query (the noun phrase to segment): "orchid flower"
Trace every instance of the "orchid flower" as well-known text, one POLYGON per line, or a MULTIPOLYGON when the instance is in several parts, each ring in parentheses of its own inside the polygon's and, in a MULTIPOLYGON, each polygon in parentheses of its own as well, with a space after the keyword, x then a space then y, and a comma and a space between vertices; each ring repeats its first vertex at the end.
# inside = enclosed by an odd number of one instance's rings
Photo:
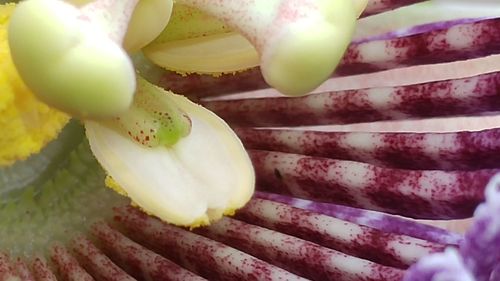
POLYGON ((500 274, 498 239, 498 178, 490 179, 500 171, 497 112, 498 106, 500 6, 495 1, 275 0, 237 1, 175 0, 28 0, 0 6, 0 126, 0 245, 0 280, 439 280, 496 280, 500 274), (432 226, 470 217, 470 229, 463 234, 432 226), (481 127, 458 128, 469 120, 463 116, 480 119, 481 127), (432 118, 440 118, 446 125, 432 129, 432 118))

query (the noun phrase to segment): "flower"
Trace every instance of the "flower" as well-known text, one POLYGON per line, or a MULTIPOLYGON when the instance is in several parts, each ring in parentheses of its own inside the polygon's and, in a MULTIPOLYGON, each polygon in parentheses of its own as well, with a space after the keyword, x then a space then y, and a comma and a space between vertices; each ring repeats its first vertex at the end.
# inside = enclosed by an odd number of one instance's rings
MULTIPOLYGON (((152 214, 177 225, 195 226, 206 224, 243 206, 250 199, 254 186, 254 173, 249 159, 241 143, 232 130, 219 118, 207 110, 181 97, 154 86, 135 74, 130 58, 121 46, 127 36, 128 18, 134 25, 134 8, 137 1, 95 1, 79 8, 59 0, 33 0, 20 3, 12 15, 9 25, 9 42, 13 61, 22 78, 39 98, 51 105, 83 119, 93 153, 110 176, 107 181, 114 189, 131 198, 135 205, 152 214), (40 38, 44 39, 43 44, 39 44, 40 38), (40 19, 34 23, 33 18, 40 19)), ((138 44, 143 34, 130 38, 138 44)), ((147 13, 138 15, 146 18, 151 15, 147 13)), ((164 27, 164 20, 159 20, 159 25, 164 27)), ((137 10, 142 11, 140 3, 137 10)))
MULTIPOLYGON (((497 129, 474 132, 425 133, 367 132, 366 127, 357 132, 351 127, 333 127, 349 131, 324 132, 306 128, 280 129, 255 127, 287 127, 478 114, 496 109, 495 97, 497 76, 496 34, 498 10, 484 6, 456 7, 444 1, 430 2, 382 13, 405 3, 370 1, 363 15, 380 14, 359 19, 357 33, 336 71, 336 77, 330 79, 313 94, 297 98, 278 96, 267 90, 260 99, 239 96, 218 98, 208 97, 258 89, 272 83, 286 93, 286 88, 268 72, 256 69, 227 74, 215 68, 208 72, 217 76, 185 73, 179 74, 162 69, 137 55, 134 59, 140 74, 153 83, 195 99, 225 119, 244 143, 255 167, 258 193, 232 218, 224 217, 207 227, 188 230, 170 225, 124 204, 127 200, 102 187, 105 174, 92 154, 79 124, 72 121, 57 139, 38 154, 1 171, 12 178, 4 181, 0 218, 0 249, 7 249, 10 255, 0 255, 0 280, 19 275, 53 276, 43 257, 49 257, 63 279, 110 279, 127 280, 131 278, 160 280, 165 278, 231 280, 240 279, 299 280, 303 277, 318 280, 402 280, 406 268, 429 254, 454 246, 463 255, 471 241, 486 242, 480 235, 464 236, 393 215, 436 220, 468 217, 484 199, 484 186, 497 171, 497 129), (30 268, 25 267, 28 259, 15 260, 17 256, 35 257, 30 268), (30 168, 44 172, 26 173, 30 168), (388 29, 388 17, 393 25, 388 29)), ((235 48, 246 53, 238 66, 252 67, 256 56, 266 57, 264 48, 248 53, 248 44, 232 32, 204 40, 196 35, 175 44, 153 43, 145 49, 145 55, 155 62, 156 56, 176 58, 175 50, 202 50, 207 55, 223 56, 218 42, 239 42, 235 48), (217 51, 204 47, 207 42, 215 44, 217 51)), ((93 152, 108 172, 121 162, 102 163, 122 155, 112 154, 117 137, 91 126, 105 126, 92 121, 85 122, 96 134, 89 137, 93 152), (105 151, 99 156, 95 143, 105 151)), ((475 269, 484 266, 477 258, 461 261, 452 250, 447 250, 453 258, 452 266, 468 265, 469 278, 482 278, 475 269)), ((142 158, 141 148, 156 144, 130 142, 118 144, 123 152, 133 151, 127 162, 142 158)), ((124 115, 146 121, 147 126, 152 126, 150 110, 152 104, 131 105, 141 115, 124 115)), ((206 31, 216 34, 237 28, 209 19, 206 31)), ((129 123, 111 120, 113 131, 141 132, 129 123)), ((163 91, 138 78, 138 89, 152 95, 163 91)), ((186 113, 190 121, 194 118, 188 106, 175 109, 186 113)), ((175 121, 164 128, 182 129, 175 121)), ((202 61, 189 67, 207 66, 209 62, 202 61)), ((173 23, 184 14, 176 14, 174 5, 173 23)), ((181 102, 182 98, 168 95, 169 99, 181 102)), ((193 137, 191 130, 186 138, 181 132, 180 139, 193 137)), ((478 214, 477 225, 485 220, 478 214)), ((180 125, 185 120, 178 114, 180 125)), ((493 267, 492 279, 498 270, 493 267)))

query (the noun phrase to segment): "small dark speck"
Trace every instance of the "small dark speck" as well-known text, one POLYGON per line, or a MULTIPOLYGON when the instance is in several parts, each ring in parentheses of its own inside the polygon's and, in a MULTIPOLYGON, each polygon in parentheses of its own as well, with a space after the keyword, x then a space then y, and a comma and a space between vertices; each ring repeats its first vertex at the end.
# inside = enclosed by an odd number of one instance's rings
POLYGON ((278 169, 274 169, 274 173, 276 177, 280 180, 284 179, 283 178, 279 170, 278 169))

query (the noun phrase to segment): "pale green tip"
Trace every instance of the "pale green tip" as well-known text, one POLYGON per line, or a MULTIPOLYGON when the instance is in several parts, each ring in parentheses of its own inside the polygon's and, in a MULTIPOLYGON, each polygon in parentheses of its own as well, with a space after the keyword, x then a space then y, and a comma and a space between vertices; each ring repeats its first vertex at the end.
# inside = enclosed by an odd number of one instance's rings
POLYGON ((269 84, 284 94, 294 96, 303 95, 313 90, 330 77, 342 58, 351 40, 359 12, 351 1, 340 0, 319 1, 321 8, 321 16, 292 23, 275 38, 268 41, 270 46, 266 47, 262 54, 261 67, 264 77, 269 84))
POLYGON ((135 95, 133 104, 128 110, 112 120, 106 123, 116 129, 136 142, 148 147, 155 147, 161 145, 168 147, 172 146, 178 142, 181 138, 188 136, 191 130, 191 121, 187 114, 176 106, 172 98, 172 94, 154 85, 139 77, 137 81, 137 91, 135 95))
POLYGON ((8 38, 13 60, 22 78, 29 88, 43 101, 61 110, 81 118, 97 118, 114 116, 127 109, 132 102, 135 89, 135 74, 133 66, 126 52, 116 43, 109 38, 101 29, 85 19, 77 8, 62 1, 54 0, 30 0, 20 3, 14 12, 8 30, 9 34, 8 38))

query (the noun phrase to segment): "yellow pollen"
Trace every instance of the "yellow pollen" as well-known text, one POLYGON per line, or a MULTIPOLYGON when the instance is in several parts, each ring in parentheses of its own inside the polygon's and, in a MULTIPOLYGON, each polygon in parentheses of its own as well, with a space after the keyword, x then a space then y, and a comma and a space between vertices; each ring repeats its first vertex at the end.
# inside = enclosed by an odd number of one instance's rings
POLYGON ((10 16, 15 8, 15 4, 0 5, 0 127, 2 132, 0 134, 0 166, 5 166, 10 165, 17 161, 23 160, 31 155, 39 152, 47 143, 56 138, 60 131, 69 120, 69 116, 56 110, 37 100, 20 78, 11 59, 10 52, 7 40, 7 27, 10 16))

